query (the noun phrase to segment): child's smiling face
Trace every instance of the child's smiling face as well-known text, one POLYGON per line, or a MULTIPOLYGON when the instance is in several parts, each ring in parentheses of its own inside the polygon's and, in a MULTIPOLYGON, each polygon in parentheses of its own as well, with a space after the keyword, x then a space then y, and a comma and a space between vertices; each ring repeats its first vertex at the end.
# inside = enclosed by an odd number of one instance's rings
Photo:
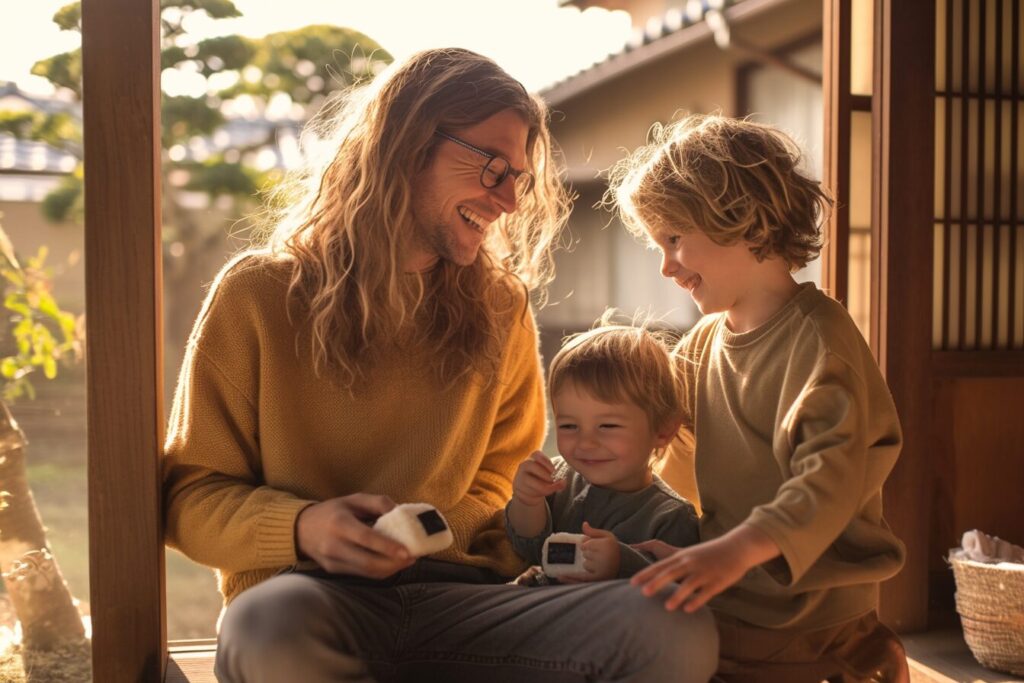
POLYGON ((650 234, 662 254, 661 274, 689 292, 702 314, 733 310, 743 298, 747 290, 750 275, 757 267, 758 261, 745 242, 724 246, 716 243, 698 228, 678 232, 658 229, 650 234))
POLYGON ((653 450, 666 446, 675 435, 679 425, 668 425, 665 429, 656 430, 651 426, 649 417, 643 409, 633 403, 606 403, 595 398, 589 392, 568 380, 552 397, 558 450, 570 465, 593 485, 625 492, 641 490, 652 483, 651 458, 653 450))

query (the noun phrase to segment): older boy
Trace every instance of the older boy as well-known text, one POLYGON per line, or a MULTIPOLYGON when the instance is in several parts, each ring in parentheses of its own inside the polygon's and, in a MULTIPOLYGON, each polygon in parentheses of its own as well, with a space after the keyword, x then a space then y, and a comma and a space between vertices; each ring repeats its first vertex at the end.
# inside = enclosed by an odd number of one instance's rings
POLYGON ((658 132, 656 141, 620 164, 613 174, 613 186, 623 218, 633 231, 649 237, 663 253, 662 273, 690 293, 704 316, 676 350, 684 377, 695 452, 674 452, 665 477, 689 497, 694 466, 702 509, 700 545, 675 551, 662 544, 648 546, 664 559, 633 577, 648 596, 676 580, 679 584, 665 607, 695 610, 710 600, 721 634, 720 678, 733 681, 906 680, 906 665, 898 639, 876 620, 878 584, 901 568, 905 549, 882 519, 882 486, 900 451, 901 431, 891 396, 868 347, 845 309, 811 284, 798 284, 791 274, 816 256, 820 248, 819 220, 831 203, 818 184, 798 171, 799 152, 790 140, 769 126, 717 116, 692 116, 658 132))

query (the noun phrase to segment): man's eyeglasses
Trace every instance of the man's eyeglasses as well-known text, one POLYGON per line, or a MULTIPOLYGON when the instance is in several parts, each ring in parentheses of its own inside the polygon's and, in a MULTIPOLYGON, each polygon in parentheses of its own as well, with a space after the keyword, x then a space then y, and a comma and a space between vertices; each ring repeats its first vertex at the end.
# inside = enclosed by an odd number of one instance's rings
POLYGON ((488 189, 497 188, 507 177, 512 176, 516 196, 521 197, 530 192, 534 185, 534 176, 528 171, 514 169, 508 160, 501 156, 495 155, 480 149, 469 143, 440 131, 434 131, 436 135, 485 157, 487 161, 483 168, 479 179, 482 186, 488 189))

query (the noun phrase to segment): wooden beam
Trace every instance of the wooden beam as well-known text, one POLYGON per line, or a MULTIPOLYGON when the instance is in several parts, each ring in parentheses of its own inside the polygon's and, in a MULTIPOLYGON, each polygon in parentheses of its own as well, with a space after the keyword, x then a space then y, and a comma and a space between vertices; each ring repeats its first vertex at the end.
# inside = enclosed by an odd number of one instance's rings
POLYGON ((161 332, 159 0, 84 0, 82 9, 83 101, 85 147, 86 285, 87 330, 90 583, 93 636, 93 681, 159 681, 163 676, 166 654, 166 631, 164 613, 164 563, 158 454, 163 440, 161 332))
POLYGON ((823 84, 824 146, 823 183, 833 195, 835 206, 825 227, 826 241, 822 256, 822 287, 831 296, 847 306, 848 300, 849 248, 851 111, 853 102, 851 94, 851 8, 849 0, 823 0, 823 84))
POLYGON ((875 0, 875 62, 873 106, 873 159, 872 226, 876 230, 871 262, 874 278, 871 329, 880 364, 894 398, 903 427, 904 443, 901 456, 885 487, 885 516, 907 547, 907 560, 902 572, 882 586, 882 619, 901 632, 925 629, 928 613, 928 548, 932 477, 929 467, 932 402, 921 398, 932 392, 931 356, 933 237, 935 2, 896 0, 875 0))
POLYGON ((999 378, 1024 377, 1024 350, 998 350, 996 351, 933 351, 931 355, 932 367, 936 377, 994 377, 999 378))

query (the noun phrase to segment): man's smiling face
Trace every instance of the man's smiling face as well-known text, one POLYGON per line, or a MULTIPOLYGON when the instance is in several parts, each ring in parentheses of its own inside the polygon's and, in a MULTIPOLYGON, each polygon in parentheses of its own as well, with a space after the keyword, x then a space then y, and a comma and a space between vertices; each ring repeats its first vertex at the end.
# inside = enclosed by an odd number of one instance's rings
MULTIPOLYGON (((412 207, 417 234, 412 248, 406 257, 405 270, 410 272, 424 270, 441 258, 465 267, 475 261, 490 225, 503 214, 511 214, 516 210, 517 200, 511 176, 494 188, 485 188, 480 181, 481 173, 488 160, 480 154, 449 140, 439 139, 438 146, 428 165, 414 181, 412 207)), ((528 127, 521 115, 512 110, 504 110, 475 125, 459 130, 445 131, 482 150, 506 158, 516 170, 526 168, 528 127)))

